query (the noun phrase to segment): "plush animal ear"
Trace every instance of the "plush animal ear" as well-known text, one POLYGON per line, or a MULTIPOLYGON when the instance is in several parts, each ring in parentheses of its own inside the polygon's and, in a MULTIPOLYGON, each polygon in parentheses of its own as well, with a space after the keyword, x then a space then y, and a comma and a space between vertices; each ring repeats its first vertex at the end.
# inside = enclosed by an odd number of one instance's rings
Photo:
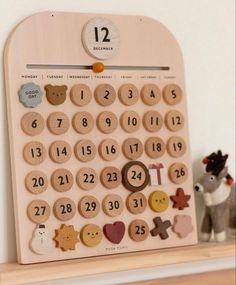
POLYGON ((62 88, 66 91, 67 90, 67 86, 65 85, 63 85, 62 88))
POLYGON ((219 174, 218 173, 217 179, 220 180, 227 176, 228 172, 228 167, 224 167, 219 174))

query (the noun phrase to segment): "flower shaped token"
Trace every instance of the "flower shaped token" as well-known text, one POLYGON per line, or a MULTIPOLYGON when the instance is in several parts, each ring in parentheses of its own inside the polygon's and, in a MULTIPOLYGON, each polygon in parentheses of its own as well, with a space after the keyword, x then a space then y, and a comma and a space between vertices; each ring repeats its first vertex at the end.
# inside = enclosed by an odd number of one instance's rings
POLYGON ((172 229, 179 237, 184 238, 190 233, 194 230, 193 229, 192 220, 190 216, 186 215, 176 215, 174 219, 174 224, 172 228, 172 229))
POLYGON ((78 236, 79 232, 75 231, 74 227, 75 226, 62 224, 60 228, 61 229, 56 230, 56 234, 54 238, 54 239, 56 242, 56 247, 60 248, 64 251, 71 250, 75 250, 75 246, 77 242, 79 242, 78 236))
POLYGON ((18 93, 20 102, 26 107, 31 108, 33 108, 40 104, 42 102, 42 98, 43 94, 41 90, 39 85, 35 85, 37 84, 30 82, 32 83, 27 83, 21 86, 21 88, 18 93))

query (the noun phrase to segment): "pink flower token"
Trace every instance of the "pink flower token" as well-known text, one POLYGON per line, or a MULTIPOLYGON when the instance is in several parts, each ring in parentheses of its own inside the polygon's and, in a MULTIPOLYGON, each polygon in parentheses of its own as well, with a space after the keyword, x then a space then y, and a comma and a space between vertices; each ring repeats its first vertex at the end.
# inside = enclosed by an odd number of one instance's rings
POLYGON ((192 220, 190 216, 186 215, 176 215, 174 219, 174 224, 172 228, 172 229, 179 237, 184 238, 190 233, 194 230, 193 229, 192 220))

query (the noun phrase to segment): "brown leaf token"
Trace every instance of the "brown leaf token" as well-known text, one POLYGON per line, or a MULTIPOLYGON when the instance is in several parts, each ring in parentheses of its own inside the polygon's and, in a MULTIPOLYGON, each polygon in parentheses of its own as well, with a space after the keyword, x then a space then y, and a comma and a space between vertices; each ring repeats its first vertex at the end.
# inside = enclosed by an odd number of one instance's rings
POLYGON ((149 157, 154 159, 159 158, 164 155, 165 151, 165 144, 163 140, 159 137, 151 137, 146 141, 145 145, 145 149, 146 153, 149 157))
POLYGON ((119 169, 115 167, 107 167, 102 170, 100 178, 101 182, 103 185, 105 187, 109 189, 113 189, 117 187, 121 184, 122 178, 121 173, 119 169))
POLYGON ((28 205, 27 210, 27 214, 30 220, 35 223, 37 224, 41 224, 48 220, 51 211, 50 208, 49 204, 46 201, 42 200, 34 200, 28 205))
POLYGON ((149 234, 149 227, 147 223, 143 220, 139 219, 135 219, 137 220, 132 221, 129 226, 129 232, 130 238, 134 241, 138 242, 143 241, 147 239, 149 234))
POLYGON ((80 107, 85 106, 89 104, 92 98, 92 93, 90 89, 87 85, 83 84, 76 84, 71 88, 70 95, 71 101, 76 105, 80 107))
POLYGON ((76 206, 74 202, 70 198, 62 197, 63 198, 59 198, 54 204, 53 211, 54 209, 54 214, 58 220, 65 221, 72 219, 76 213, 76 206))
POLYGON ((95 170, 91 168, 85 167, 83 168, 81 168, 78 172, 76 178, 77 185, 84 190, 90 190, 96 187, 96 186, 98 182, 98 176, 95 170))
POLYGON ((187 207, 189 207, 188 201, 189 201, 191 197, 190 195, 186 195, 183 189, 182 188, 178 188, 175 195, 170 196, 170 198, 173 203, 173 208, 178 208, 176 209, 182 210, 187 207))
POLYGON ((133 111, 126 111, 121 115, 120 122, 121 126, 126 132, 131 133, 135 132, 139 129, 141 122, 140 118, 137 112, 133 111))
POLYGON ((149 173, 147 168, 142 162, 138 161, 131 161, 124 166, 122 170, 122 182, 125 188, 133 192, 140 191, 142 190, 148 185, 149 181, 149 173))
POLYGON ((94 126, 94 120, 91 114, 87 112, 79 112, 75 114, 72 120, 72 124, 75 131, 81 134, 85 134, 90 133, 94 126))
POLYGON ((78 237, 79 233, 80 232, 75 231, 74 227, 75 226, 62 224, 60 228, 61 229, 55 230, 56 234, 54 238, 54 239, 56 242, 56 247, 59 248, 64 251, 71 250, 75 250, 75 246, 79 241, 78 237))
POLYGON ((48 181, 47 177, 43 172, 39 171, 31 171, 30 174, 29 172, 25 178, 25 185, 28 191, 29 191, 33 194, 38 194, 42 193, 47 190, 48 185, 48 181))
POLYGON ((105 111, 101 113, 100 113, 97 118, 97 125, 100 131, 106 134, 111 133, 117 129, 118 124, 118 120, 115 114, 109 111, 105 111))
POLYGON ((135 85, 129 83, 122 85, 119 89, 118 93, 120 101, 123 103, 123 104, 128 106, 133 105, 138 101, 139 97, 139 93, 137 87, 135 85))
POLYGON ((51 183, 54 189, 59 192, 64 192, 68 191, 72 188, 74 180, 72 173, 69 170, 65 169, 58 169, 54 171, 51 177, 51 183))
POLYGON ((70 124, 69 119, 66 114, 65 114, 61 112, 55 112, 51 114, 50 114, 47 120, 47 125, 50 132, 56 135, 60 135, 65 133, 68 131, 70 124))
POLYGON ((147 105, 154 105, 158 103, 161 99, 161 92, 159 88, 159 87, 154 84, 145 84, 141 90, 141 95, 143 102, 147 105))
POLYGON ((67 142, 63 141, 55 141, 50 145, 49 152, 50 158, 56 163, 62 163, 67 162, 70 158, 72 153, 70 145, 67 142))
POLYGON ((122 199, 119 195, 114 194, 110 194, 104 197, 102 204, 103 208, 103 210, 107 216, 113 217, 117 216, 121 214, 124 208, 123 200, 122 199))
POLYGON ((183 156, 185 154, 187 147, 185 142, 183 138, 176 136, 170 137, 167 143, 167 150, 170 156, 177 158, 183 156))
POLYGON ((79 202, 78 207, 78 208, 81 215, 85 218, 92 218, 96 217, 99 212, 100 208, 100 204, 98 200, 93 196, 83 196, 79 202))
POLYGON ((89 247, 96 247, 102 240, 102 231, 100 227, 95 224, 88 224, 83 227, 80 233, 81 240, 83 243, 85 245, 89 247))
POLYGON ((163 97, 166 103, 170 105, 175 105, 179 103, 182 99, 182 91, 180 87, 178 85, 174 84, 170 84, 166 86, 165 87, 163 91, 163 97))
POLYGON ((119 144, 113 139, 106 139, 102 141, 99 146, 99 153, 103 160, 108 161, 112 161, 116 159, 118 157, 119 153, 119 144))
POLYGON ((116 92, 114 88, 111 85, 107 84, 102 84, 96 87, 94 95, 96 100, 98 104, 105 107, 105 106, 109 106, 114 103, 114 102, 116 98, 116 92))
POLYGON ((46 156, 46 150, 42 143, 35 141, 31 142, 28 142, 30 143, 26 144, 23 150, 23 156, 26 162, 27 162, 32 165, 36 165, 41 163, 45 160, 46 156))
POLYGON ((182 129, 184 125, 184 118, 182 114, 178 111, 174 110, 172 111, 171 111, 166 114, 165 121, 166 125, 169 130, 174 132, 178 131, 182 129))
POLYGON ((188 176, 188 170, 185 164, 181 163, 175 163, 171 165, 169 169, 169 176, 171 181, 176 184, 181 184, 185 182, 188 176))
POLYGON ((132 160, 137 159, 142 155, 143 151, 143 147, 142 143, 139 139, 135 138, 128 138, 123 142, 122 149, 125 156, 127 158, 132 160))
POLYGON ((96 148, 92 141, 85 139, 84 139, 77 142, 74 149, 75 155, 77 159, 83 162, 87 162, 93 160, 96 154, 96 148))
POLYGON ((45 126, 43 117, 38 113, 36 112, 29 112, 24 115, 21 120, 21 126, 23 131, 28 135, 33 136, 38 135, 43 131, 44 127, 45 126))
POLYGON ((129 211, 133 214, 139 214, 143 213, 146 208, 147 205, 147 201, 145 196, 140 192, 135 192, 131 194, 130 194, 127 199, 126 204, 129 211))
POLYGON ((163 121, 162 117, 160 113, 156 111, 149 111, 145 113, 143 117, 143 124, 146 130, 150 132, 155 132, 159 131, 162 127, 163 125, 163 121))

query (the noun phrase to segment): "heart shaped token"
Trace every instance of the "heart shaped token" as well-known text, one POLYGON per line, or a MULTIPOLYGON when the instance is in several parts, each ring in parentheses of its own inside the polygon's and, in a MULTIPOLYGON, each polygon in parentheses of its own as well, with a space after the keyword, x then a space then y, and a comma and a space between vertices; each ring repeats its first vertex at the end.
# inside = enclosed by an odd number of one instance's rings
POLYGON ((119 221, 117 221, 112 224, 108 224, 104 225, 103 230, 104 234, 108 240, 115 244, 119 244, 123 238, 125 231, 125 224, 123 222, 119 221))

